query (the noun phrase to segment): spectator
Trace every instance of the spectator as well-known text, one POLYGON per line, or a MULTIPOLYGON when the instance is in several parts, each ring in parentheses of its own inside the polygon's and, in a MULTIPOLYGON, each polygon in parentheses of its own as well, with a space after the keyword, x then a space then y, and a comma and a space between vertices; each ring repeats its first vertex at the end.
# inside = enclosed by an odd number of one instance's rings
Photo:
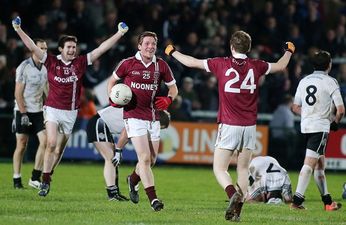
POLYGON ((201 82, 197 89, 199 94, 199 98, 202 99, 201 104, 201 110, 216 111, 218 110, 218 100, 219 102, 218 95, 217 79, 213 76, 209 76, 209 78, 205 81, 207 82, 201 82))
POLYGON ((188 106, 187 108, 191 110, 197 110, 201 108, 201 104, 198 98, 197 92, 195 91, 194 87, 194 83, 192 78, 190 77, 185 77, 183 80, 182 86, 180 90, 180 95, 182 98, 184 103, 188 106))
POLYGON ((296 151, 295 138, 296 133, 295 126, 294 115, 291 110, 293 102, 293 97, 290 95, 286 95, 283 101, 276 109, 273 114, 273 117, 269 125, 270 131, 269 154, 275 158, 286 168, 290 167, 289 166, 295 151, 296 151))

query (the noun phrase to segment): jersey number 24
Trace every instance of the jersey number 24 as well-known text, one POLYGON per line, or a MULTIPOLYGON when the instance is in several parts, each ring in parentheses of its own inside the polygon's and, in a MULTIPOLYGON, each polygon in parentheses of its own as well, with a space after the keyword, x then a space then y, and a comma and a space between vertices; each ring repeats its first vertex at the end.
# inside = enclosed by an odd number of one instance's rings
POLYGON ((253 94, 256 88, 255 80, 254 75, 253 69, 250 69, 241 84, 239 88, 232 87, 232 85, 240 81, 240 76, 238 72, 233 68, 231 68, 226 71, 225 76, 230 76, 231 73, 234 73, 235 75, 232 79, 228 80, 225 84, 224 91, 227 92, 236 93, 240 93, 241 89, 246 90, 250 90, 250 93, 253 94))

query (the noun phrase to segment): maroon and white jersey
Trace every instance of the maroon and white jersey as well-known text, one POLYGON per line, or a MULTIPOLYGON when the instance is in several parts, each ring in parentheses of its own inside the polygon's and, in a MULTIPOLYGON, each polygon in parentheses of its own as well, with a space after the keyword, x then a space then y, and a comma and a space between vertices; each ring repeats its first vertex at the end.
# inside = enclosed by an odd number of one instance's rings
POLYGON ((160 58, 154 56, 152 61, 147 64, 144 63, 139 52, 137 52, 135 56, 122 60, 114 70, 113 75, 116 80, 124 79, 123 83, 127 85, 131 88, 133 95, 131 102, 124 107, 124 119, 131 118, 146 120, 157 120, 159 117, 158 112, 154 107, 154 102, 159 90, 161 82, 164 81, 167 86, 175 85, 176 81, 170 68, 166 62, 160 58))
POLYGON ((234 57, 220 57, 204 60, 204 66, 206 71, 214 74, 218 80, 219 98, 218 123, 240 126, 251 126, 256 124, 257 115, 258 91, 258 81, 261 76, 270 72, 270 64, 261 60, 248 58, 245 54, 234 54, 234 57))
POLYGON ((80 98, 82 82, 82 77, 84 76, 87 66, 92 64, 90 58, 90 54, 79 56, 69 62, 64 62, 61 57, 61 55, 56 56, 54 55, 46 55, 47 57, 42 60, 47 69, 48 73, 48 77, 49 89, 47 98, 44 105, 58 109, 67 110, 74 110, 79 108, 80 104, 80 98))

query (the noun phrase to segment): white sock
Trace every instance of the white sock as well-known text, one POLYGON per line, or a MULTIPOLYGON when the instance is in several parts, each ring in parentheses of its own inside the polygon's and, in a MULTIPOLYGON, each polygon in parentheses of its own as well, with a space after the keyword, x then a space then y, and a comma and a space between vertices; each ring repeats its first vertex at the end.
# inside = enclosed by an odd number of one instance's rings
POLYGON ((14 173, 16 174, 13 174, 13 178, 16 178, 14 179, 19 178, 21 177, 21 176, 20 172, 19 174, 14 173))
POLYGON ((299 193, 298 196, 300 193, 300 196, 304 196, 304 194, 307 188, 310 181, 310 178, 312 173, 312 169, 311 167, 307 165, 303 165, 303 166, 300 172, 297 186, 296 190, 296 194, 299 193))
POLYGON ((327 187, 327 183, 324 170, 314 170, 314 179, 317 186, 321 194, 321 196, 323 196, 327 194, 329 194, 328 191, 327 187))

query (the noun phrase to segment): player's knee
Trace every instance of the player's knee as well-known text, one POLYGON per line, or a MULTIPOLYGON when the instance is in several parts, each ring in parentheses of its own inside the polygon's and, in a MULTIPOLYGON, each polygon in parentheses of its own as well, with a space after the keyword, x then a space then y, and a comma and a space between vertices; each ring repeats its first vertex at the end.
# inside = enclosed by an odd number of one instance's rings
POLYGON ((56 147, 56 141, 52 141, 48 140, 47 143, 47 150, 50 152, 54 152, 56 147))
POLYGON ((139 157, 139 164, 141 165, 150 166, 151 165, 151 161, 150 156, 143 156, 139 157))
POLYGON ((44 143, 39 143, 39 144, 38 148, 40 149, 44 149, 42 150, 46 149, 47 146, 46 142, 42 142, 44 143))
POLYGON ((213 171, 215 176, 218 176, 224 173, 227 173, 227 169, 220 167, 214 164, 213 167, 213 171))
POLYGON ((26 141, 18 141, 17 144, 16 149, 22 152, 25 151, 27 143, 26 141))
POLYGON ((300 172, 302 174, 311 174, 313 170, 311 166, 305 164, 305 166, 304 164, 300 172))

